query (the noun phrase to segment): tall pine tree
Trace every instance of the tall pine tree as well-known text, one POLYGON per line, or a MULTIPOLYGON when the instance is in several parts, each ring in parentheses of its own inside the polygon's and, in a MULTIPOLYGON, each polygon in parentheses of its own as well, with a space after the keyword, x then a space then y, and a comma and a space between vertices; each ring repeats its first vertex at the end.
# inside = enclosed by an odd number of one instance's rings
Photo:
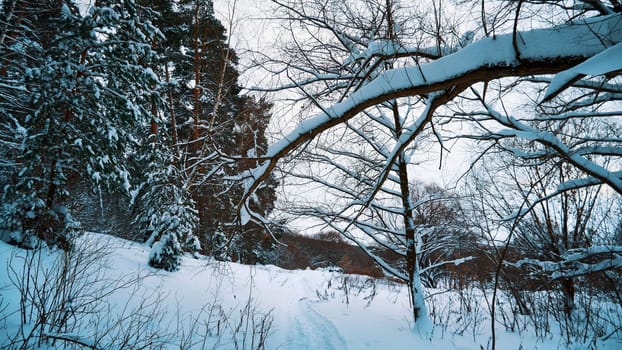
MULTIPOLYGON (((212 0, 182 0, 177 2, 163 1, 151 1, 147 3, 153 11, 152 21, 164 34, 165 39, 153 44, 160 57, 157 70, 164 83, 162 92, 166 96, 167 108, 163 110, 167 124, 175 166, 178 170, 183 189, 190 193, 195 204, 199 221, 198 234, 204 253, 250 263, 261 262, 261 252, 272 245, 271 241, 266 239, 263 230, 256 224, 241 226, 236 223, 235 210, 242 192, 242 186, 235 176, 241 171, 255 165, 252 161, 233 161, 237 158, 253 157, 265 151, 266 147, 265 130, 270 117, 269 104, 241 94, 237 80, 239 75, 236 69, 237 57, 234 51, 227 46, 224 26, 214 17, 212 0)), ((258 212, 268 215, 274 199, 274 183, 261 193, 254 208, 258 212)))

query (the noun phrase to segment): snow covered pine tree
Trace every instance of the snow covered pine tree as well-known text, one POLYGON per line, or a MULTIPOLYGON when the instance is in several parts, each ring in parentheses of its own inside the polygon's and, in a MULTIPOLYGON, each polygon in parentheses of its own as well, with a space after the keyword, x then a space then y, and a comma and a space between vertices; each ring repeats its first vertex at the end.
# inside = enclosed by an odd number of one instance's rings
MULTIPOLYGON (((183 0, 175 3, 168 1, 143 1, 144 5, 150 8, 149 18, 165 35, 154 42, 154 48, 159 54, 158 62, 154 69, 162 80, 162 94, 166 99, 166 107, 159 110, 165 128, 159 131, 158 139, 167 138, 172 152, 172 163, 176 168, 177 177, 173 182, 191 196, 199 221, 195 233, 199 238, 202 252, 223 259, 231 259, 249 263, 262 262, 263 251, 271 249, 272 241, 263 239, 266 234, 260 225, 250 224, 242 226, 236 223, 235 206, 244 191, 237 173, 256 165, 255 157, 264 153, 267 147, 265 132, 270 116, 270 105, 247 96, 242 96, 237 81, 236 54, 227 44, 224 26, 215 18, 212 0, 183 0)), ((258 193, 255 209, 265 216, 270 212, 275 196, 274 191, 275 183, 273 180, 258 193)))
POLYGON ((134 131, 149 121, 151 112, 145 107, 154 81, 154 74, 140 63, 152 55, 150 40, 157 31, 140 21, 133 1, 108 1, 104 4, 97 2, 83 16, 71 1, 6 1, 2 8, 0 55, 2 62, 0 102, 2 117, 1 136, 8 149, 2 151, 0 230, 18 245, 32 247, 39 241, 69 249, 73 237, 80 232, 80 224, 73 219, 69 199, 73 196, 72 185, 81 178, 108 188, 118 187, 130 191, 129 173, 125 165, 127 147, 135 142, 134 131))

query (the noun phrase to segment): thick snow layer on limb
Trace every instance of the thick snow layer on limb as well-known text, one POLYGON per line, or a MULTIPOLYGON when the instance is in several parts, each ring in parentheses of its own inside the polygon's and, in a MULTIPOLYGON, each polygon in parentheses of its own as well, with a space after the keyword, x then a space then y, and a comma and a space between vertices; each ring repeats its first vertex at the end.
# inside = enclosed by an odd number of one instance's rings
POLYGON ((593 76, 606 74, 612 72, 622 70, 622 43, 619 43, 594 56, 582 63, 576 66, 557 74, 550 84, 543 99, 544 101, 552 99, 554 97, 571 83, 582 76, 589 75, 593 76))
POLYGON ((438 50, 435 48, 429 48, 407 47, 402 45, 404 44, 391 40, 381 39, 370 42, 366 50, 362 52, 358 52, 357 50, 353 50, 353 53, 345 60, 344 64, 350 64, 359 60, 368 60, 374 57, 397 57, 416 56, 432 58, 438 58, 438 50))
POLYGON ((422 95, 455 89, 463 89, 476 83, 512 76, 522 76, 544 74, 554 74, 577 65, 607 49, 602 40, 615 44, 622 42, 622 14, 608 16, 591 18, 560 26, 516 33, 518 53, 513 46, 513 33, 481 39, 452 54, 433 61, 415 66, 397 68, 386 71, 341 102, 324 109, 322 113, 304 121, 284 138, 270 146, 266 156, 268 160, 252 172, 255 180, 249 187, 244 199, 254 192, 261 181, 265 180, 278 161, 290 152, 322 132, 351 118, 366 108, 387 100, 405 96, 422 95))
MULTIPOLYGON (((512 47, 512 34, 501 35, 494 38, 486 38, 476 42, 453 54, 431 62, 417 66, 403 67, 389 70, 383 73, 363 88, 352 94, 349 98, 326 109, 324 113, 304 121, 286 137, 270 146, 267 157, 275 156, 289 143, 330 121, 341 117, 348 111, 360 105, 368 105, 363 101, 370 101, 390 94, 401 95, 399 91, 408 91, 419 87, 422 91, 413 93, 425 93, 451 87, 451 81, 481 69, 492 70, 504 67, 518 67, 527 65, 531 62, 553 62, 559 60, 572 60, 591 57, 606 49, 601 42, 603 36, 616 43, 622 41, 622 15, 616 15, 549 29, 541 29, 520 33, 520 60, 512 47)), ((494 78, 513 74, 502 74, 494 74, 481 78, 494 78)), ((486 79, 478 79, 471 81, 465 77, 469 84, 486 79)), ((554 71, 555 68, 551 67, 543 70, 554 71)))

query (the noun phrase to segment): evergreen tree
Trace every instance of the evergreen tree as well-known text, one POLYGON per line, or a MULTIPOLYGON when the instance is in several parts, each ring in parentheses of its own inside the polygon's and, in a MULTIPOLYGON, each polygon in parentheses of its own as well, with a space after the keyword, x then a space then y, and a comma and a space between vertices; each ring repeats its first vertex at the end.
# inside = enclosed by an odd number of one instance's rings
POLYGON ((143 66, 153 55, 149 42, 157 33, 156 29, 140 21, 135 4, 131 1, 97 2, 83 17, 71 1, 50 0, 45 1, 14 1, 2 7, 4 24, 0 55, 3 63, 2 78, 10 87, 4 87, 0 97, 3 136, 14 145, 3 154, 2 199, 0 214, 0 231, 8 233, 17 244, 27 245, 38 239, 68 249, 71 245, 71 239, 79 230, 79 225, 73 218, 68 201, 73 195, 72 186, 81 178, 110 188, 116 186, 128 191, 130 187, 129 174, 125 165, 128 146, 135 143, 134 131, 150 119, 150 111, 145 107, 151 98, 155 75, 143 66))
MULTIPOLYGON (((204 253, 251 263, 258 261, 258 245, 264 237, 263 228, 253 224, 242 227, 236 224, 235 210, 242 192, 242 185, 236 178, 238 173, 256 165, 252 160, 234 161, 240 158, 257 156, 266 149, 265 129, 269 120, 269 104, 240 94, 235 52, 227 46, 224 26, 214 17, 212 1, 200 0, 183 0, 178 2, 160 1, 148 2, 154 16, 151 21, 164 33, 165 39, 154 44, 160 58, 157 70, 163 79, 167 105, 165 112, 174 154, 174 161, 180 172, 180 180, 190 193, 195 203, 200 222, 198 233, 204 253), (244 252, 235 256, 225 256, 232 250, 244 252), (236 242, 245 242, 233 247, 236 242)), ((271 209, 274 198, 274 182, 258 196, 254 210, 267 215, 271 209)))
POLYGON ((179 175, 178 170, 170 161, 170 151, 155 149, 146 153, 147 157, 152 158, 146 170, 147 178, 144 182, 144 193, 142 194, 140 207, 141 211, 138 219, 142 229, 148 234, 147 242, 152 248, 149 260, 149 264, 153 267, 172 271, 179 270, 180 256, 185 252, 197 253, 200 249, 200 244, 195 234, 197 228, 198 220, 194 202, 187 192, 179 184, 179 175))

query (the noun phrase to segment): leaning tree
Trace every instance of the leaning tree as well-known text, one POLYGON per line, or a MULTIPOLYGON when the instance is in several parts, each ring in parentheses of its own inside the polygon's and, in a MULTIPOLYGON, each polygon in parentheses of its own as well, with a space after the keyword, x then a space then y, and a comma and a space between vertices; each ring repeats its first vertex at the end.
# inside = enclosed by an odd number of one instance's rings
MULTIPOLYGON (((361 118, 374 119, 368 113, 370 109, 408 97, 417 100, 414 113, 400 121, 402 127, 384 154, 368 191, 356 199, 359 212, 372 208, 376 195, 382 192, 398 167, 405 152, 426 135, 434 135, 441 150, 447 140, 471 140, 477 154, 482 155, 500 147, 510 151, 513 157, 524 159, 539 157, 561 160, 582 175, 567 181, 560 177, 550 198, 575 189, 604 185, 617 194, 622 194, 622 174, 621 170, 622 142, 619 135, 620 99, 622 95, 619 73, 622 67, 619 57, 622 47, 622 8, 617 0, 606 2, 589 0, 573 2, 559 1, 464 2, 450 5, 434 0, 421 4, 421 8, 400 6, 396 0, 337 1, 273 0, 288 22, 291 41, 284 47, 286 55, 277 59, 265 59, 260 66, 282 78, 283 83, 270 91, 290 91, 291 99, 313 107, 316 112, 271 146, 258 167, 247 172, 246 192, 238 207, 239 215, 245 220, 263 220, 251 210, 253 194, 278 166, 317 138, 361 118), (566 121, 591 125, 583 132, 560 136, 555 126, 566 121), (519 110, 510 109, 513 99, 520 95, 529 97, 528 106, 519 110), (504 142, 513 139, 528 141, 529 148, 507 147, 504 142)), ((512 214, 519 219, 532 207, 512 214)), ((406 245, 415 246, 414 237, 406 237, 406 245)))

